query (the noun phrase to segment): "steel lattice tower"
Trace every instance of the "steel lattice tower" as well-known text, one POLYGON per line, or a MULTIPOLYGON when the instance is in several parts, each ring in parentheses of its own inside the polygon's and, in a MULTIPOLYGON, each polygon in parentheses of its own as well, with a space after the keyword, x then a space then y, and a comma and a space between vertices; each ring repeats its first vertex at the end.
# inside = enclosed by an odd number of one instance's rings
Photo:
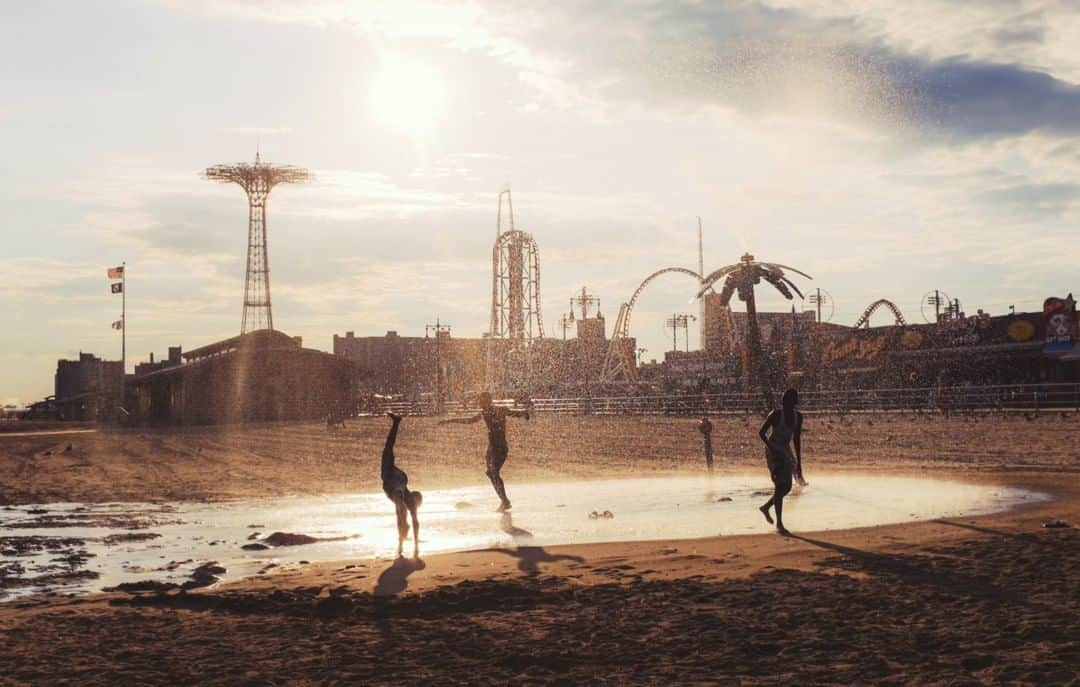
POLYGON ((310 179, 311 175, 306 169, 288 165, 275 165, 262 162, 257 151, 254 164, 243 163, 216 165, 205 170, 205 179, 227 183, 236 183, 246 191, 249 202, 249 219, 245 287, 241 334, 262 329, 273 329, 272 311, 270 291, 270 275, 266 228, 266 207, 269 194, 273 187, 282 183, 301 183, 310 179))
POLYGON ((530 346, 535 339, 544 339, 540 297, 540 272, 538 247, 531 234, 515 229, 510 189, 500 191, 496 228, 496 238, 492 255, 492 301, 486 369, 486 384, 489 389, 496 388, 511 378, 520 383, 527 383, 530 372, 530 346), (509 229, 503 229, 503 195, 507 202, 509 229), (497 340, 503 340, 505 345, 497 345, 497 340))

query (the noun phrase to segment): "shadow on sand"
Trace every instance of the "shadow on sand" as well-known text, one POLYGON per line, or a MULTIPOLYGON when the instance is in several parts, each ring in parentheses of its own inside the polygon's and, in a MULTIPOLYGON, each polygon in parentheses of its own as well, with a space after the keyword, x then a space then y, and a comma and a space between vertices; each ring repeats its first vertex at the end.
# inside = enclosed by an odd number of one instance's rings
POLYGON ((531 539, 533 536, 532 532, 516 526, 513 524, 511 512, 505 512, 501 515, 500 522, 500 529, 505 533, 511 536, 516 541, 519 539, 531 539))
POLYGON ((1008 592, 997 587, 987 578, 977 574, 973 575, 949 568, 948 557, 930 552, 926 554, 894 554, 878 553, 841 545, 791 533, 790 538, 802 541, 817 547, 841 554, 845 558, 832 561, 822 561, 823 565, 880 576, 890 576, 903 580, 905 584, 938 589, 972 597, 1007 597, 1008 592))
POLYGON ((936 519, 931 522, 938 524, 960 528, 989 535, 1015 538, 1027 541, 1038 541, 1027 533, 1008 532, 980 526, 952 521, 944 519, 936 519))
POLYGON ((583 557, 574 555, 550 554, 541 547, 535 546, 520 546, 515 549, 489 549, 494 552, 507 555, 518 559, 518 569, 526 575, 535 576, 540 573, 539 565, 545 563, 554 563, 560 561, 570 561, 582 564, 585 560, 583 557))
POLYGON ((426 565, 421 558, 409 558, 399 557, 388 567, 381 572, 373 591, 375 596, 394 596, 405 590, 408 584, 407 579, 413 572, 425 569, 426 565))

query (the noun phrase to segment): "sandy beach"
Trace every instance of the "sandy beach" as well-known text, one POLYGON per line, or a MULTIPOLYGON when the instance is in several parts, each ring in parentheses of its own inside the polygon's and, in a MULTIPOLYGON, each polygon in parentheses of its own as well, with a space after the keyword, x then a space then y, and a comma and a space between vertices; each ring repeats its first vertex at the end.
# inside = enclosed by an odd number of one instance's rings
MULTIPOLYGON (((827 532, 800 532, 796 509, 788 517, 795 536, 762 535, 570 546, 521 547, 425 556, 420 561, 383 559, 282 566, 259 576, 190 592, 26 597, 0 605, 0 684, 18 684, 450 684, 1077 684, 1080 667, 1080 548, 1075 528, 1044 528, 1046 521, 1080 522, 1076 415, 1055 413, 1039 416, 952 418, 898 416, 812 417, 806 435, 807 472, 813 489, 813 471, 856 470, 870 474, 913 473, 1035 489, 1055 498, 993 515, 827 532)), ((4 504, 70 501, 201 499, 373 489, 385 422, 371 418, 333 433, 318 425, 0 438, 4 504)), ((699 439, 689 418, 568 418, 543 416, 512 425, 507 483, 585 477, 702 472, 699 439)), ((420 487, 477 483, 484 436, 473 428, 435 428, 429 419, 409 419, 400 439, 398 457, 420 487)), ((722 470, 761 468, 753 421, 734 416, 716 421, 715 443, 722 470)))

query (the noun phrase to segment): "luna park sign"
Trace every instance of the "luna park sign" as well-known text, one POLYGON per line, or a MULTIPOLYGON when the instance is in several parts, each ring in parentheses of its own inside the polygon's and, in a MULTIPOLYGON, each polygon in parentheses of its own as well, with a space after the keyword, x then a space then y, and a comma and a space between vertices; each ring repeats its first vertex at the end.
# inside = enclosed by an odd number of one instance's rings
POLYGON ((881 352, 887 348, 888 344, 884 336, 879 336, 868 338, 852 336, 841 342, 830 341, 823 349, 822 354, 824 361, 829 363, 844 359, 866 361, 875 359, 881 352))

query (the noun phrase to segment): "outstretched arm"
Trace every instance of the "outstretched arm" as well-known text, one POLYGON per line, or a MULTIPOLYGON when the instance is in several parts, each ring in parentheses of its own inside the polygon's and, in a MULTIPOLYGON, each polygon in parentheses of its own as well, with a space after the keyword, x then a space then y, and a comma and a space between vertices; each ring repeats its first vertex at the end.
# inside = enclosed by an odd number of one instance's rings
POLYGON ((793 441, 795 450, 795 475, 801 480, 803 479, 801 463, 801 434, 803 421, 803 417, 801 413, 797 413, 796 418, 796 424, 793 437, 793 441))
POLYGON ((414 539, 414 558, 419 557, 419 527, 417 511, 415 504, 411 504, 409 507, 412 522, 414 539))
POLYGON ((773 423, 776 415, 777 411, 773 409, 767 416, 759 430, 759 436, 764 443, 768 446, 770 444, 766 433, 773 423))
POLYGON ((477 415, 461 418, 456 418, 441 420, 437 425, 456 424, 473 424, 480 421, 483 418, 482 413, 475 414, 477 415))

